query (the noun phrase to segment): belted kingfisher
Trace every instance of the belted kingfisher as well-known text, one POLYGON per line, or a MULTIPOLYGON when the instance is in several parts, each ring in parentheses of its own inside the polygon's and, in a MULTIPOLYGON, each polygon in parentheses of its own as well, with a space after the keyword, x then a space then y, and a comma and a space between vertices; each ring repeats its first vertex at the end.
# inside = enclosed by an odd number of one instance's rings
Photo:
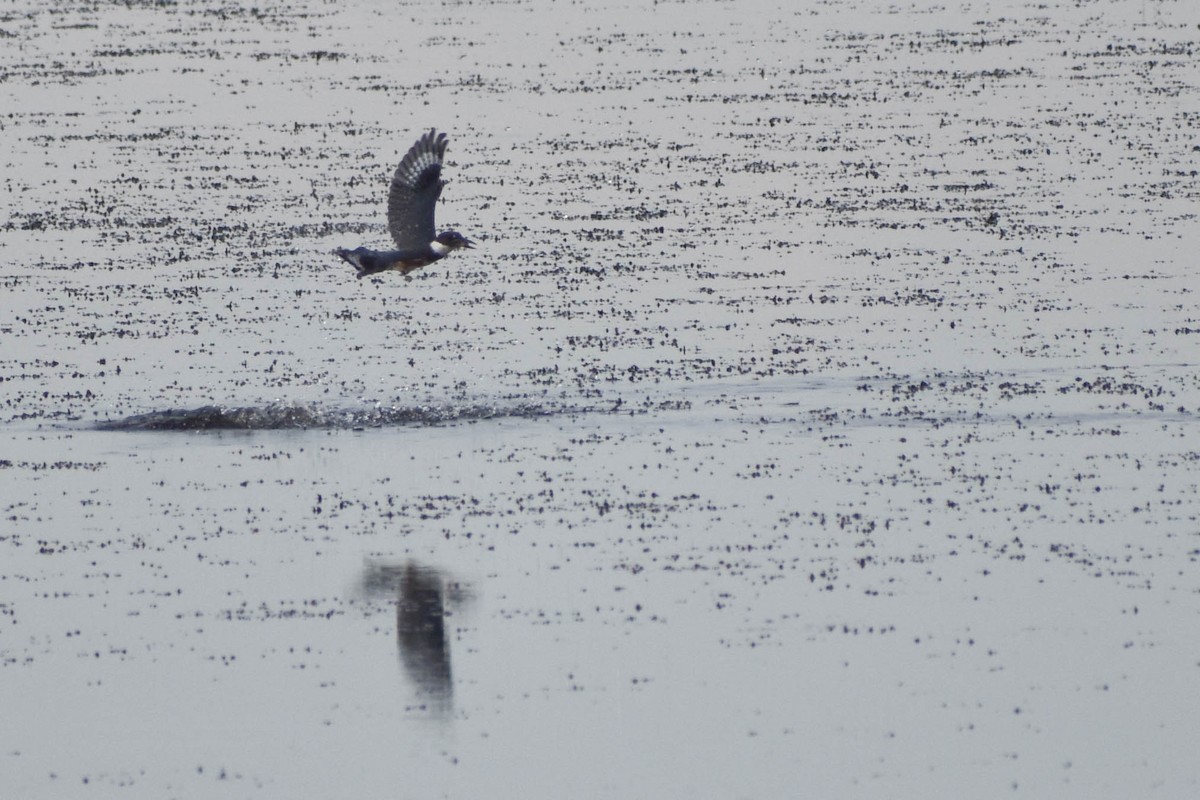
POLYGON ((436 203, 446 182, 440 179, 443 160, 448 143, 447 135, 431 129, 410 148, 393 175, 388 196, 388 229, 398 249, 387 251, 375 251, 361 246, 353 250, 338 248, 333 252, 356 268, 358 278, 390 270, 396 270, 405 275, 414 270, 439 260, 455 249, 474 247, 474 243, 453 229, 435 234, 434 214, 436 203))

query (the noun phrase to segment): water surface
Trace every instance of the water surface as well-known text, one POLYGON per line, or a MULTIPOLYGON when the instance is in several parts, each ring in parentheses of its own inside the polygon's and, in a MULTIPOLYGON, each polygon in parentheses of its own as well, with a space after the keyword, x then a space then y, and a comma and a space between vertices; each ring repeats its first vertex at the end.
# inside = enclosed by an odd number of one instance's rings
POLYGON ((1195 24, 1180 2, 883 6, 854 2, 529 3, 17 4, 0 21, 1 152, 0 387, 0 788, 10 797, 865 797, 1196 797, 1200 662, 1193 633, 1200 609, 1195 280, 1195 24), (384 196, 392 168, 421 131, 435 124, 452 136, 440 219, 480 244, 412 277, 356 281, 332 248, 385 245, 384 196))

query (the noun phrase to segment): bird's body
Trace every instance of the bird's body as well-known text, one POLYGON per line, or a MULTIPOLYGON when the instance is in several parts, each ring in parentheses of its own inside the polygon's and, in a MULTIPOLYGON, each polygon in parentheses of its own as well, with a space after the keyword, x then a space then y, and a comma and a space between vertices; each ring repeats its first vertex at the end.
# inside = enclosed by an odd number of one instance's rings
POLYGON ((431 129, 410 148, 393 175, 388 196, 388 229, 398 249, 378 252, 361 246, 352 250, 340 248, 333 252, 356 268, 358 278, 391 270, 404 274, 437 261, 456 249, 473 247, 473 243, 456 231, 450 230, 435 234, 434 213, 437 201, 445 182, 441 180, 441 169, 448 142, 446 135, 431 129))

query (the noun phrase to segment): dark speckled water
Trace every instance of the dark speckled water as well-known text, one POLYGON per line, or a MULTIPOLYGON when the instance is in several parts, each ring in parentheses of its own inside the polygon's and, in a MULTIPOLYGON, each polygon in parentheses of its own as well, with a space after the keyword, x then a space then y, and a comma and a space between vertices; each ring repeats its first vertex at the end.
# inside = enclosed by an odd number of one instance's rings
POLYGON ((775 2, 37 3, 18 0, 0 11, 0 797, 403 798, 1198 797, 1200 712, 1200 488, 1197 271, 1197 19, 1183 0, 962 3, 775 2), (392 169, 417 135, 434 125, 451 136, 439 221, 479 243, 411 276, 357 281, 333 248, 386 246, 385 193, 392 169))

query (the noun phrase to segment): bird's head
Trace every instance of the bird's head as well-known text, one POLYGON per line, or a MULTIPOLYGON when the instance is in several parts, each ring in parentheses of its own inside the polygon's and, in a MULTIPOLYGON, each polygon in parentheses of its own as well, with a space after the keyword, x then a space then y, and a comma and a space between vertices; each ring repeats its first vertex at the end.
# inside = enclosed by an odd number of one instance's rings
POLYGON ((474 248, 474 243, 456 231, 452 230, 448 230, 440 233, 436 236, 436 241, 450 250, 462 248, 474 248))

